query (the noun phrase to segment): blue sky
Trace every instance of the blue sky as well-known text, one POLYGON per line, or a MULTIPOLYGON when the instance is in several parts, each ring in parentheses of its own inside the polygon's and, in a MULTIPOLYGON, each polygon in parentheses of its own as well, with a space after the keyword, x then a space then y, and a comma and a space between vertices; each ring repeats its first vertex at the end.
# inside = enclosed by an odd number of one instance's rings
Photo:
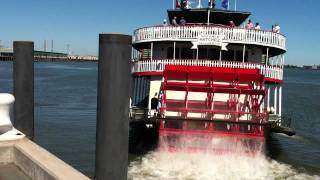
MULTIPOLYGON (((98 34, 102 32, 118 32, 128 34, 132 34, 133 30, 139 27, 160 24, 166 16, 166 10, 172 7, 172 0, 129 0, 125 1, 97 0, 12 0, 8 1, 1 1, 1 7, 0 39, 4 46, 11 47, 14 40, 31 40, 35 42, 36 49, 43 49, 44 40, 47 40, 47 49, 51 48, 51 40, 54 40, 54 51, 66 52, 68 43, 72 52, 79 54, 97 54, 98 48, 98 34)), ((318 34, 320 31, 319 14, 320 1, 315 0, 237 0, 238 10, 248 11, 253 12, 251 18, 254 22, 259 21, 263 29, 270 29, 272 24, 279 23, 282 31, 287 36, 287 47, 288 51, 286 59, 286 63, 295 64, 320 64, 320 59, 317 53, 320 51, 319 44, 320 37, 318 34)), ((230 0, 232 9, 235 0, 230 0)), ((203 5, 207 4, 207 0, 202 0, 203 5)), ((221 0, 217 0, 218 7, 221 3, 221 0)))

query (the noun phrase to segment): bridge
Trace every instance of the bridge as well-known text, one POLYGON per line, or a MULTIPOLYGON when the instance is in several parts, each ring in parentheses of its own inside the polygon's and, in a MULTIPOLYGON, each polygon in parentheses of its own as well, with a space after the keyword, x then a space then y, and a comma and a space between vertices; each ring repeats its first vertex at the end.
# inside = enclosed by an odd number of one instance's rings
MULTIPOLYGON (((34 53, 34 57, 35 61, 97 61, 98 59, 98 57, 96 56, 84 55, 70 55, 66 53, 54 52, 43 51, 39 51, 35 50, 34 53)), ((13 59, 13 49, 11 48, 0 48, 0 61, 12 61, 13 59)))

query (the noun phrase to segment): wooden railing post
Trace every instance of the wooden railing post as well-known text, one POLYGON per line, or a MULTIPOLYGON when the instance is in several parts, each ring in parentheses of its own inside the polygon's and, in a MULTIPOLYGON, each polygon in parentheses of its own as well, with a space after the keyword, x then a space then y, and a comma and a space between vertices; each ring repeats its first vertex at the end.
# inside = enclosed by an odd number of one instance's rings
POLYGON ((34 137, 34 43, 29 41, 14 41, 13 44, 13 60, 14 58, 13 67, 13 73, 14 81, 13 86, 15 99, 14 108, 14 127, 22 132, 31 139, 34 137))
POLYGON ((97 111, 96 140, 96 151, 95 174, 95 180, 127 180, 128 155, 128 143, 129 121, 129 107, 130 83, 131 78, 130 69, 130 61, 132 37, 128 35, 114 34, 99 34, 99 41, 98 84, 97 111))

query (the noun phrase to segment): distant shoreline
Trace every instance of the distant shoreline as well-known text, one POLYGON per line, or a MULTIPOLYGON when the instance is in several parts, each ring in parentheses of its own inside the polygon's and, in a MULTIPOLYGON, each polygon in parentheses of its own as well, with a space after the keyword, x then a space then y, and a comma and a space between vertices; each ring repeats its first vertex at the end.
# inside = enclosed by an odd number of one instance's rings
MULTIPOLYGON (((98 60, 93 60, 77 59, 44 59, 41 60, 37 59, 36 58, 34 62, 98 62, 98 60)), ((293 69, 310 70, 320 70, 320 64, 319 66, 313 65, 314 66, 308 65, 301 66, 293 65, 286 65, 285 64, 284 69, 293 69)), ((3 62, 7 61, 9 62, 14 60, 10 59, 0 59, 0 63, 1 61, 3 62)))
MULTIPOLYGON (((84 59, 79 60, 65 59, 53 59, 39 60, 35 59, 34 62, 98 62, 98 60, 82 60, 84 59)), ((1 62, 11 62, 14 60, 10 59, 8 60, 0 59, 1 62)))

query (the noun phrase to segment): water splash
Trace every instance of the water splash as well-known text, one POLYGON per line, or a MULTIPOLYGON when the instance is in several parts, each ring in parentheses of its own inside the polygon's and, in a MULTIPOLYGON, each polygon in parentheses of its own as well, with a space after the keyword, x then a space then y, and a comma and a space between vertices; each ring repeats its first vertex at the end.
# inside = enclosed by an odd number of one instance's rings
MULTIPOLYGON (((259 146, 255 146, 255 155, 249 155, 238 152, 242 151, 234 151, 230 153, 214 153, 207 151, 189 152, 177 151, 175 152, 159 151, 152 152, 137 160, 130 163, 128 178, 132 180, 138 180, 142 179, 153 180, 215 180, 234 179, 232 180, 255 179, 259 180, 280 179, 320 179, 320 177, 297 172, 291 166, 277 162, 273 160, 269 160, 264 154, 263 146, 259 146)), ((235 148, 238 150, 247 150, 249 146, 245 143, 240 143, 237 141, 233 141, 226 142, 226 139, 214 139, 213 144, 217 147, 224 148, 229 147, 235 148), (238 143, 231 145, 236 142, 238 143)), ((179 147, 192 144, 192 140, 188 139, 187 143, 180 139, 173 142, 179 144, 179 147)), ((212 148, 212 144, 202 144, 203 147, 212 148)), ((199 145, 197 141, 194 145, 199 145)))

